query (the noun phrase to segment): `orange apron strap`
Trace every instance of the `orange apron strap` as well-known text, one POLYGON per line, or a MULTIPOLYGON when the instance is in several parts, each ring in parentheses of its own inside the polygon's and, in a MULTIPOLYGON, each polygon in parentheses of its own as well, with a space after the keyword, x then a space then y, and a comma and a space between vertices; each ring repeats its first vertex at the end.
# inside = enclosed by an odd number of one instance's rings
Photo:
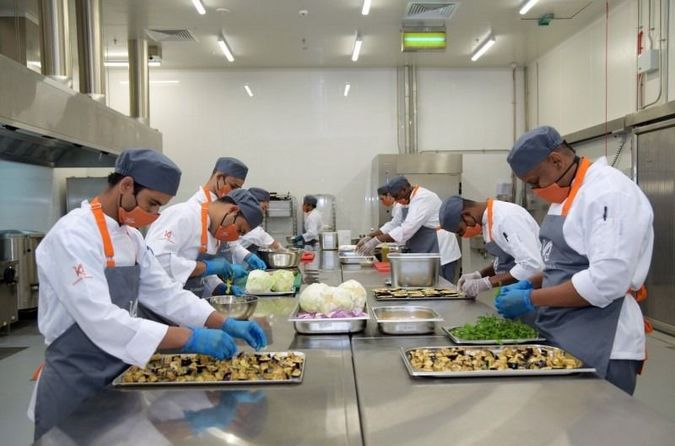
POLYGON ((212 201, 212 199, 210 191, 207 189, 206 185, 202 187, 205 197, 207 203, 213 202, 212 201))
POLYGON ((490 197, 487 201, 487 220, 488 232, 490 241, 493 241, 494 239, 492 231, 493 225, 493 207, 494 199, 490 197))
POLYGON ((635 299, 637 302, 641 302, 646 300, 648 296, 648 292, 645 286, 643 285, 637 290, 632 290, 632 289, 628 291, 635 299))
POLYGON ((590 160, 582 156, 578 170, 569 194, 563 206, 561 215, 565 217, 568 213, 575 198, 578 191, 583 183, 587 171, 591 164, 590 160))
POLYGON ((106 255, 106 266, 110 268, 115 267, 114 254, 114 250, 109 232, 105 221, 105 217, 99 199, 95 197, 91 202, 91 208, 95 218, 97 226, 103 242, 105 257, 106 255))
POLYGON ((208 227, 208 202, 201 203, 201 228, 200 251, 202 253, 207 253, 207 247, 208 237, 207 233, 208 227))

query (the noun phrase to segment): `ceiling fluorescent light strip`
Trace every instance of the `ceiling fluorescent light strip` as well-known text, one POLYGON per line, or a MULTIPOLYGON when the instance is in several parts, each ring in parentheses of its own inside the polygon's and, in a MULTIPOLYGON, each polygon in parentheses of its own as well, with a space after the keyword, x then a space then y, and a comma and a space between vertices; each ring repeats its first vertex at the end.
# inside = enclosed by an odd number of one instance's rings
POLYGON ((474 53, 471 58, 471 61, 475 62, 477 60, 485 54, 489 49, 496 41, 495 37, 491 35, 488 39, 484 41, 481 45, 474 53))
POLYGON ((363 0, 362 12, 361 12, 364 16, 369 14, 371 6, 371 0, 363 0))
POLYGON ((195 8, 200 15, 205 15, 206 13, 206 11, 203 5, 201 0, 192 0, 192 2, 195 8))
POLYGON ((351 86, 349 82, 348 81, 345 85, 344 92, 344 96, 347 97, 349 93, 351 86))
POLYGON ((244 84, 244 88, 249 97, 253 97, 253 93, 251 89, 247 83, 245 86, 244 84))
POLYGON ((351 60, 355 63, 358 59, 360 54, 362 43, 362 36, 357 32, 355 39, 352 55, 351 60))
POLYGON ((221 50, 229 62, 234 62, 234 57, 226 41, 225 36, 221 35, 218 40, 218 44, 221 50))
POLYGON ((538 1, 539 0, 527 0, 524 5, 523 5, 519 11, 520 16, 521 15, 525 15, 538 1))

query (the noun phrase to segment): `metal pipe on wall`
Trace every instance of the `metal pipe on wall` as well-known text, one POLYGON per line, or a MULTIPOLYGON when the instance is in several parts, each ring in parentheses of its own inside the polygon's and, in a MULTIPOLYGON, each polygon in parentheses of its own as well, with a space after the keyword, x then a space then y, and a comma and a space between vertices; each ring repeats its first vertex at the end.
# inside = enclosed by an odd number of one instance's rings
POLYGON ((148 60, 148 44, 146 39, 130 39, 128 42, 129 66, 130 104, 130 117, 134 118, 143 123, 149 126, 149 83, 148 60))
POLYGON ((101 4, 100 0, 76 0, 77 35, 79 62, 79 82, 80 92, 88 95, 94 99, 103 102, 105 95, 105 83, 103 63, 103 50, 101 4))
POLYGON ((417 120, 417 90, 416 69, 414 66, 406 65, 397 69, 397 86, 398 90, 397 95, 398 119, 398 133, 399 153, 405 154, 418 153, 417 120))
POLYGON ((41 48, 41 64, 42 74, 63 83, 69 84, 71 80, 71 62, 69 40, 68 0, 40 0, 39 4, 40 10, 41 48))

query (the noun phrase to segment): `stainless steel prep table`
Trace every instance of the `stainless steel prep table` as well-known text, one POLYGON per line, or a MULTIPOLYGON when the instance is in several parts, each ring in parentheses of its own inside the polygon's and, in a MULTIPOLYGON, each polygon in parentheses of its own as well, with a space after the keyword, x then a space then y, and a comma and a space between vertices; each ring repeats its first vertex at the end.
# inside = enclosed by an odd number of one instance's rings
MULTIPOLYGON (((346 336, 327 335, 311 336, 297 335, 287 318, 297 303, 297 298, 266 298, 260 300, 254 316, 262 323, 270 339, 269 351, 298 350, 306 352, 307 362, 304 381, 301 385, 286 385, 165 389, 110 389, 90 400, 56 429, 50 430, 38 444, 69 444, 65 434, 77 444, 261 444, 265 445, 496 444, 512 445, 545 444, 670 444, 675 436, 675 424, 652 411, 603 380, 586 376, 515 379, 467 379, 441 380, 413 379, 408 376, 400 356, 400 346, 449 345, 447 336, 394 337, 380 335, 373 320, 362 335, 346 336)), ((315 261, 300 267, 323 283, 337 285, 344 280, 356 279, 367 288, 369 305, 406 305, 402 302, 376 302, 370 290, 381 286, 389 275, 370 268, 346 267, 340 270, 336 252, 318 252, 315 261)), ((479 314, 494 313, 493 308, 476 301, 425 301, 445 318, 444 325, 458 325, 474 321, 479 314)))
POLYGON ((410 378, 400 358, 400 347, 446 345, 446 337, 424 337, 353 338, 352 342, 362 430, 365 445, 440 445, 444 444, 543 445, 658 445, 671 444, 675 435, 675 424, 619 390, 607 382, 598 378, 578 377, 450 379, 410 378))

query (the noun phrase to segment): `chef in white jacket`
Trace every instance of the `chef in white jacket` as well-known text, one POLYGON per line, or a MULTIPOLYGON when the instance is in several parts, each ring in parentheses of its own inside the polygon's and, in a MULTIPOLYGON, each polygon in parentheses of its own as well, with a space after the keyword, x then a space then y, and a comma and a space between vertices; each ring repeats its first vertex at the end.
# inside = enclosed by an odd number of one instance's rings
POLYGON ((469 296, 476 296, 481 292, 527 279, 543 271, 543 261, 541 257, 541 246, 539 240, 539 227, 531 215, 523 208, 515 204, 488 198, 486 202, 477 202, 455 195, 445 200, 441 206, 439 217, 442 228, 466 239, 482 234, 487 252, 494 257, 494 261, 481 270, 461 275, 458 283, 459 289, 469 296))
POLYGON ((400 226, 407 215, 408 207, 398 203, 390 193, 388 185, 384 185, 377 189, 378 198, 381 204, 387 208, 392 208, 391 213, 391 219, 377 230, 370 233, 360 240, 357 245, 357 249, 360 250, 363 245, 373 238, 382 234, 387 234, 395 228, 400 226))
POLYGON ((520 137, 506 159, 516 175, 531 186, 533 193, 552 204, 540 227, 540 236, 544 266, 543 274, 504 288, 494 303, 500 313, 507 317, 517 317, 525 312, 537 310, 536 327, 549 342, 566 350, 597 371, 598 375, 630 394, 634 392, 637 375, 645 358, 645 329, 642 312, 636 300, 645 296, 643 285, 650 267, 654 237, 652 208, 647 198, 637 185, 620 171, 608 165, 604 156, 593 162, 577 155, 554 128, 546 126, 534 129, 520 137))
POLYGON ((208 354, 222 359, 233 355, 238 350, 231 336, 242 338, 257 349, 266 345, 265 335, 256 323, 226 319, 205 301, 199 299, 168 276, 147 247, 137 228, 148 225, 158 217, 158 209, 174 196, 178 187, 181 173, 177 166, 162 154, 149 149, 127 150, 118 157, 114 172, 108 178, 109 187, 90 202, 85 200, 81 206, 60 219, 47 234, 35 252, 40 282, 38 324, 47 344, 44 367, 38 381, 29 412, 35 419, 35 440, 70 415, 81 402, 95 394, 107 385, 129 365, 143 367, 158 349, 177 349, 183 352, 208 354), (182 326, 169 326, 135 316, 138 302, 182 326))
MULTIPOLYGON (((233 243, 257 226, 262 222, 262 212, 259 203, 247 189, 234 189, 224 196, 212 201, 199 202, 195 200, 191 200, 171 206, 164 210, 159 218, 150 228, 146 236, 146 242, 169 275, 197 295, 202 297, 225 294, 226 288, 220 277, 228 279, 238 279, 246 276, 249 272, 240 265, 230 263, 219 253, 220 243, 233 243)), ((243 294, 243 290, 234 289, 234 294, 243 294)))
MULTIPOLYGON (((238 242, 252 253, 256 253, 258 249, 263 248, 275 250, 279 250, 281 247, 280 243, 277 241, 263 229, 262 225, 258 225, 249 232, 243 235, 238 242)), ((249 191, 259 202, 263 215, 266 213, 269 207, 270 197, 270 193, 264 189, 256 187, 250 187, 249 191)))
MULTIPOLYGON (((233 190, 243 187, 248 171, 248 167, 241 161, 235 158, 229 157, 221 157, 216 162, 211 176, 204 186, 200 187, 196 193, 189 199, 198 203, 210 202, 226 195, 233 190)), ((230 263, 237 264, 247 264, 250 269, 266 269, 266 264, 256 255, 250 252, 238 243, 223 242, 220 247, 219 251, 230 263)))
POLYGON ((318 202, 317 198, 311 195, 306 195, 303 199, 304 224, 304 233, 293 238, 293 242, 295 246, 300 247, 307 245, 314 246, 319 240, 319 235, 323 226, 321 214, 316 208, 318 202))
POLYGON ((439 212, 441 205, 441 200, 435 193, 418 185, 412 186, 406 177, 400 176, 393 179, 388 183, 389 191, 398 203, 408 206, 407 216, 400 226, 391 230, 388 234, 382 234, 375 237, 363 245, 360 251, 366 254, 371 253, 380 242, 394 242, 406 245, 412 253, 440 253, 441 259, 441 276, 450 282, 454 281, 454 275, 457 262, 461 255, 455 235, 440 228, 439 223, 439 212))

